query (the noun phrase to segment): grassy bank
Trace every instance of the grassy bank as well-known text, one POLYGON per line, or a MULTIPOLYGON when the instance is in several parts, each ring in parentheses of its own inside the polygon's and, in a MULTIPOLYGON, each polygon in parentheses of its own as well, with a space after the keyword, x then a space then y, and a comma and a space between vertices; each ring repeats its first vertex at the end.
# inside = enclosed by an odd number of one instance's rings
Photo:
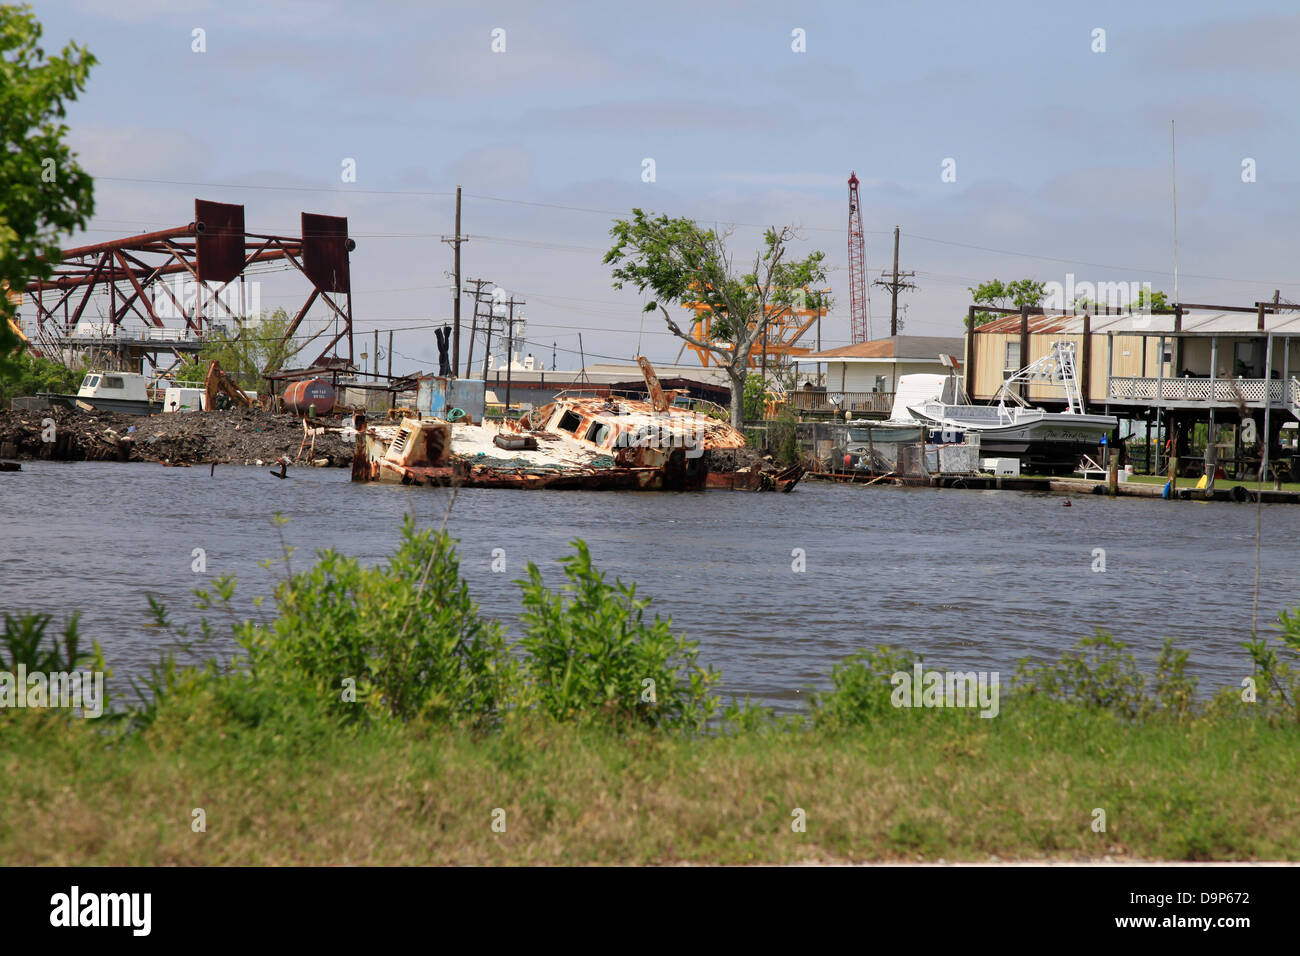
POLYGON ((10 725, 0 734, 6 787, 0 798, 0 858, 10 864, 318 864, 742 862, 1023 858, 1296 859, 1300 852, 1300 807, 1293 787, 1300 774, 1300 731, 1254 724, 1122 727, 1108 717, 1046 712, 981 722, 920 718, 894 720, 861 733, 776 732, 713 736, 659 735, 567 726, 517 727, 487 736, 446 730, 423 734, 368 733, 295 741, 198 727, 139 737, 110 746, 67 727, 34 730, 10 725), (191 830, 195 807, 206 813, 206 833, 191 830), (806 833, 793 831, 795 808, 806 810, 806 833), (1093 832, 1096 808, 1106 811, 1106 832, 1093 832), (504 809, 505 832, 493 832, 493 810, 504 809))
MULTIPOLYGON (((0 859, 9 864, 715 863, 894 860, 1093 859, 1300 859, 1300 731, 1292 650, 1300 624, 1283 614, 1279 642, 1254 641, 1242 652, 1247 684, 1204 701, 1184 671, 1186 655, 1167 645, 1151 671, 1141 670, 1121 642, 1099 632, 1052 664, 1022 664, 989 718, 973 707, 900 707, 899 680, 917 661, 893 648, 846 658, 802 717, 780 719, 760 708, 717 700, 709 689, 717 677, 629 585, 604 580, 580 542, 565 563, 565 585, 549 589, 535 567, 521 584, 523 634, 515 644, 470 602, 450 539, 409 527, 389 564, 367 569, 332 551, 281 584, 265 622, 230 621, 242 652, 231 662, 202 657, 203 634, 184 634, 145 682, 143 698, 99 719, 81 719, 64 710, 0 710, 0 859)), ((58 638, 43 617, 6 615, 0 670, 100 667, 77 646, 75 623, 58 638)), ((220 579, 200 600, 220 620, 235 583, 220 579)))

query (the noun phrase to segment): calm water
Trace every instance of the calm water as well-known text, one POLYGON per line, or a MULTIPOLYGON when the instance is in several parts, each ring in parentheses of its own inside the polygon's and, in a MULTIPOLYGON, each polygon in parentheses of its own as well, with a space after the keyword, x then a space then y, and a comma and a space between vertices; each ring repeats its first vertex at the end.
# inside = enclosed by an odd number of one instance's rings
MULTIPOLYGON (((1068 510, 1060 497, 1018 493, 851 487, 808 482, 789 495, 462 491, 449 521, 472 591, 486 612, 513 623, 518 607, 517 579, 531 559, 553 584, 562 580, 557 562, 575 536, 588 540, 598 566, 637 585, 701 647, 701 659, 721 669, 725 693, 748 694, 784 709, 798 706, 810 685, 823 686, 832 664, 857 649, 885 642, 917 649, 935 666, 1010 672, 1020 656, 1053 657, 1099 625, 1132 642, 1145 665, 1168 634, 1189 650, 1204 688, 1237 683, 1250 667, 1239 644, 1249 636, 1255 561, 1255 506, 1082 497, 1068 510), (506 550, 507 573, 490 573, 493 548, 506 550), (1092 572, 1095 548, 1105 549, 1106 572, 1092 572), (806 554, 806 573, 791 571, 796 547, 806 554)), ((169 469, 143 464, 31 462, 20 473, 0 475, 0 607, 83 611, 83 632, 100 640, 119 678, 154 660, 164 636, 147 627, 147 594, 164 599, 179 620, 194 619, 190 589, 215 573, 234 572, 244 601, 269 590, 269 576, 257 563, 280 552, 269 518, 276 510, 291 518, 284 532, 301 569, 313 549, 333 546, 372 562, 390 554, 403 512, 427 522, 440 522, 448 497, 446 491, 352 484, 345 470, 295 469, 281 482, 261 468, 169 469), (191 572, 192 549, 206 549, 207 576, 191 572)), ((1282 608, 1300 603, 1296 574, 1300 506, 1263 506, 1260 629, 1282 608)))

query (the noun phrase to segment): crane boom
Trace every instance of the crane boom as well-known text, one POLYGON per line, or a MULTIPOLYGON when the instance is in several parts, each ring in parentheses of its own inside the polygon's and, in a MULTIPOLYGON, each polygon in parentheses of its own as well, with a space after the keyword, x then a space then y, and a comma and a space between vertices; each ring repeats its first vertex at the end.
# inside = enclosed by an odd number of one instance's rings
POLYGON ((848 252, 849 256, 851 340, 854 344, 870 340, 869 307, 867 293, 865 255, 865 244, 858 187, 860 182, 853 171, 848 181, 849 197, 848 252))

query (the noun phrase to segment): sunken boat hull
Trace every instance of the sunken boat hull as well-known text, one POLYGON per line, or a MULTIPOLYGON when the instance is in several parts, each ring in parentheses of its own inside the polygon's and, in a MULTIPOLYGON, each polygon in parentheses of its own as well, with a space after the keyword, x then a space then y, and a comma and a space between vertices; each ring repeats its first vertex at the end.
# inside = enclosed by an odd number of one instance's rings
POLYGON ((759 469, 746 469, 711 474, 706 450, 744 447, 744 437, 728 423, 698 412, 660 409, 646 402, 608 398, 561 398, 518 421, 470 423, 408 417, 396 425, 358 423, 353 469, 354 481, 431 486, 564 490, 691 491, 713 488, 790 491, 802 475, 802 469, 768 473, 759 469))

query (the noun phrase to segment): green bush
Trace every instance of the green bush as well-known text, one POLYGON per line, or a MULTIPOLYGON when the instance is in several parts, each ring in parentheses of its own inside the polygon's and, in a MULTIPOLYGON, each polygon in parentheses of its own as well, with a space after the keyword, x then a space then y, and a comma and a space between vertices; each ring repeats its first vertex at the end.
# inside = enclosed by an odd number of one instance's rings
POLYGON ((670 619, 645 620, 644 613, 650 602, 636 597, 636 585, 607 584, 604 574, 594 569, 586 542, 574 540, 575 554, 562 559, 569 582, 556 593, 545 588, 537 565, 528 563, 528 580, 519 582, 523 593, 524 671, 528 681, 528 703, 556 720, 699 728, 715 714, 718 702, 707 689, 718 678, 715 671, 697 666, 697 644, 672 634, 670 619))
POLYGON ((26 671, 48 673, 73 671, 86 668, 104 670, 102 653, 98 643, 94 642, 92 652, 88 653, 80 649, 79 614, 74 613, 63 626, 62 641, 56 636, 46 637, 46 631, 53 617, 46 613, 31 613, 15 614, 4 612, 4 631, 0 641, 0 671, 14 672, 21 664, 26 671))
POLYGON ((1136 717, 1146 709, 1145 681, 1132 654, 1125 652, 1126 645, 1105 631, 1099 628, 1093 636, 1082 638, 1059 661, 1035 666, 1027 657, 1018 662, 1014 686, 1017 694, 1026 697, 1042 696, 1052 700, 1068 702, 1092 708, 1107 708, 1124 717, 1136 717))
MULTIPOLYGON (((79 631, 79 614, 73 613, 62 628, 62 637, 46 634, 53 617, 46 613, 3 613, 4 629, 0 639, 0 671, 16 675, 20 666, 28 673, 54 674, 81 671, 102 672, 106 677, 112 675, 105 663, 99 642, 92 642, 92 651, 82 649, 79 631)), ((60 708, 29 710, 23 708, 24 713, 49 713, 67 715, 73 711, 60 708)), ((19 713, 18 709, 0 707, 0 715, 19 713)), ((105 716, 109 711, 109 700, 101 701, 105 716)))
POLYGON ((888 716, 896 710, 891 701, 894 686, 890 678, 897 672, 911 672, 919 658, 905 651, 888 646, 881 646, 874 650, 855 653, 833 666, 831 674, 831 690, 824 693, 815 693, 810 696, 810 711, 814 726, 824 729, 839 730, 861 727, 888 716))
POLYGON ((480 725, 494 723, 506 705, 515 666, 507 652, 500 624, 480 616, 462 577, 453 541, 444 532, 418 531, 409 515, 404 521, 398 550, 384 566, 370 569, 330 549, 319 553, 316 565, 278 585, 274 595, 279 615, 270 625, 243 621, 235 632, 247 655, 247 670, 254 683, 268 682, 293 693, 305 690, 346 718, 382 714, 401 720, 419 719, 480 725), (354 681, 355 702, 350 699, 348 680, 354 681))
POLYGON ((7 404, 15 397, 35 395, 42 392, 65 393, 75 391, 79 386, 89 365, 84 360, 74 369, 24 351, 13 356, 11 360, 11 374, 6 378, 0 380, 0 404, 7 404))

